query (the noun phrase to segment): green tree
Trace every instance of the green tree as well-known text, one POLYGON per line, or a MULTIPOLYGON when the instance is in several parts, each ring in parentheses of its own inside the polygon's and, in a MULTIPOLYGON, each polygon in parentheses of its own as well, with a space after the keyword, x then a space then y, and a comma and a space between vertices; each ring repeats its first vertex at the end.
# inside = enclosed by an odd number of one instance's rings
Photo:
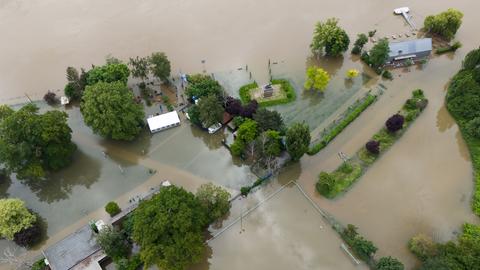
POLYGON ((197 105, 193 105, 188 109, 188 113, 191 123, 195 124, 199 126, 202 126, 202 122, 200 119, 200 113, 199 106, 197 105))
POLYGON ((353 239, 352 246, 352 247, 355 251, 363 260, 367 260, 373 256, 373 255, 378 249, 372 242, 368 240, 361 236, 357 236, 353 239))
POLYGON ((150 69, 151 73, 156 77, 162 81, 168 81, 168 77, 170 76, 171 69, 170 62, 164 52, 155 52, 149 57, 150 69))
POLYGON ((245 145, 242 141, 238 140, 235 140, 230 146, 230 150, 233 156, 241 156, 241 155, 245 149, 245 145))
POLYGON ((14 235, 22 230, 30 228, 36 221, 36 216, 29 212, 29 211, 26 207, 24 202, 18 199, 0 199, 0 236, 12 240, 14 239, 14 235))
POLYGON ((310 67, 307 69, 306 76, 306 81, 304 85, 304 89, 310 90, 312 89, 317 90, 321 92, 324 92, 330 80, 330 76, 329 75, 326 71, 321 68, 314 67, 310 67))
POLYGON ((119 260, 119 259, 127 257, 130 249, 130 247, 124 235, 120 232, 109 226, 108 227, 102 228, 97 236, 96 241, 106 254, 115 261, 119 260))
POLYGON ((449 8, 448 10, 436 15, 431 15, 426 17, 424 21, 424 28, 428 31, 439 35, 447 39, 447 40, 451 40, 455 35, 462 23, 463 13, 459 11, 452 8, 449 8))
POLYGON ((223 91, 219 83, 211 77, 207 75, 199 74, 188 76, 188 84, 185 91, 186 95, 191 99, 196 98, 200 98, 205 97, 209 95, 221 96, 223 91))
POLYGON ((354 44, 354 45, 359 47, 362 48, 363 48, 363 47, 368 41, 368 36, 362 33, 360 34, 358 34, 357 39, 354 44))
POLYGON ((326 172, 322 171, 319 175, 319 179, 316 185, 316 188, 319 193, 325 196, 328 196, 333 190, 335 186, 336 182, 336 180, 334 176, 326 172))
POLYGON ((149 58, 147 57, 141 57, 137 56, 136 58, 130 58, 129 60, 129 64, 131 67, 131 73, 134 78, 138 78, 144 81, 147 79, 150 71, 150 65, 149 58))
POLYGON ((127 65, 122 63, 113 63, 100 66, 96 66, 88 72, 87 81, 87 85, 93 85, 99 82, 111 83, 119 81, 126 85, 128 78, 130 74, 130 71, 127 65))
POLYGON ((389 47, 389 43, 387 38, 384 38, 379 40, 370 50, 368 56, 369 61, 369 65, 375 68, 380 68, 385 64, 388 59, 390 50, 389 47))
POLYGON ((200 119, 203 125, 207 128, 215 124, 221 123, 223 119, 224 109, 221 103, 215 95, 211 95, 202 98, 198 103, 198 107, 200 119))
POLYGON ((293 161, 298 161, 308 150, 311 138, 310 135, 310 131, 308 125, 304 123, 295 123, 287 130, 286 137, 286 146, 287 150, 291 157, 293 161))
POLYGON ((259 139, 261 147, 259 147, 260 151, 262 151, 263 156, 267 158, 272 157, 276 157, 280 156, 282 148, 282 146, 281 137, 279 132, 275 130, 267 130, 261 134, 258 139, 259 139))
POLYGON ((254 140, 257 137, 258 133, 258 127, 256 122, 250 119, 246 119, 240 126, 237 131, 237 140, 240 140, 244 145, 248 144, 254 140))
POLYGON ((187 268, 191 263, 198 262, 201 257, 204 247, 203 231, 208 224, 208 218, 201 204, 192 193, 186 191, 182 188, 171 186, 162 189, 149 200, 141 202, 138 208, 135 210, 133 218, 133 240, 141 246, 140 255, 145 264, 145 269, 154 264, 160 269, 171 270, 182 270, 187 268))
POLYGON ((196 193, 196 197, 205 210, 208 216, 210 223, 226 215, 230 208, 230 204, 229 200, 231 195, 224 189, 211 183, 207 183, 200 186, 196 193))
POLYGON ((319 22, 316 24, 313 38, 312 42, 310 46, 313 52, 317 54, 322 54, 325 50, 325 54, 329 56, 338 56, 347 50, 350 42, 349 38, 347 34, 343 29, 338 26, 338 19, 334 18, 330 18, 325 22, 319 22))
POLYGON ((436 245, 431 238, 423 234, 421 234, 414 236, 409 242, 409 247, 410 251, 422 260, 426 260, 427 258, 432 257, 437 253, 437 249, 436 245))
POLYGON ((253 116, 253 119, 257 122, 259 130, 263 132, 263 131, 272 130, 283 132, 285 128, 285 126, 282 118, 280 114, 276 111, 271 111, 264 108, 259 108, 253 116))
POLYGON ((38 107, 33 104, 27 104, 19 110, 15 112, 4 105, 0 107, 3 115, 0 124, 0 160, 8 171, 16 172, 18 178, 39 178, 44 177, 47 171, 56 171, 70 164, 76 147, 71 141, 71 130, 67 123, 67 114, 56 110, 50 111, 43 114, 38 114, 38 107))
POLYGON ((404 266, 400 261, 395 258, 389 256, 387 257, 382 257, 376 264, 376 269, 379 270, 404 270, 404 266))
POLYGON ((87 86, 83 98, 81 105, 81 111, 86 125, 90 126, 94 132, 104 137, 119 140, 133 140, 140 132, 144 122, 144 114, 143 107, 135 102, 132 92, 121 82, 117 82, 109 83, 101 82, 91 86, 87 86))
POLYGON ((467 55, 466 55, 462 63, 463 70, 464 69, 470 70, 477 69, 480 64, 480 48, 470 51, 467 55))

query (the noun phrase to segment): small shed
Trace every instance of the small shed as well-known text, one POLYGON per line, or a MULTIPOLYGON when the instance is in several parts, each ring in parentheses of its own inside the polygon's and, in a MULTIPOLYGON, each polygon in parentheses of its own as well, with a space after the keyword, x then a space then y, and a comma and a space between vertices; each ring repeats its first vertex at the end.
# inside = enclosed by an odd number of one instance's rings
POLYGON ((420 39, 404 41, 400 42, 393 42, 389 43, 389 48, 390 50, 388 60, 387 62, 391 64, 397 61, 408 60, 406 59, 418 60, 426 58, 431 54, 432 48, 432 38, 423 38, 425 39, 420 39))
POLYGON ((155 133, 163 130, 178 126, 180 125, 180 120, 177 111, 173 111, 167 113, 156 116, 151 117, 147 119, 147 122, 150 129, 151 133, 155 133))

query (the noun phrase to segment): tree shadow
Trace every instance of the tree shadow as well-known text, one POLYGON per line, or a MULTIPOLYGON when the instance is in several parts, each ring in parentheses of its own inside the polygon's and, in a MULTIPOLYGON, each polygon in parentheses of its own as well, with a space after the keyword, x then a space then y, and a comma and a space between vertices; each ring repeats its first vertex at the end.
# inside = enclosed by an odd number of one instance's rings
POLYGON ((344 57, 343 55, 336 57, 322 56, 312 55, 307 58, 306 63, 306 67, 315 66, 319 67, 325 70, 330 76, 330 77, 334 77, 342 67, 344 63, 344 57))
POLYGON ((323 99, 324 101, 325 96, 323 92, 321 92, 313 90, 304 90, 302 93, 302 99, 304 100, 308 100, 309 102, 309 106, 313 106, 318 105, 323 99))
POLYGON ((278 181, 281 185, 284 185, 293 180, 293 181, 297 181, 297 180, 300 176, 302 171, 300 162, 296 162, 294 163, 290 163, 282 169, 277 177, 278 181))
POLYGON ((150 132, 146 130, 142 130, 138 137, 132 141, 117 141, 106 139, 102 139, 98 142, 105 150, 105 154, 111 159, 124 167, 127 167, 137 165, 141 157, 146 155, 150 151, 151 141, 152 136, 150 132))
POLYGON ((201 138, 206 146, 210 149, 208 150, 214 150, 218 149, 223 146, 222 141, 224 138, 224 134, 223 129, 218 130, 217 132, 213 134, 209 134, 206 130, 203 130, 193 125, 190 125, 190 129, 192 134, 195 138, 201 138))
POLYGON ((35 193, 40 201, 50 203, 62 200, 66 200, 72 192, 73 187, 78 186, 82 186, 89 188, 96 182, 97 182, 100 175, 100 171, 101 167, 100 162, 87 155, 78 149, 74 155, 72 164, 68 167, 58 172, 52 173, 44 179, 36 180, 23 180, 22 182, 30 188, 33 193, 35 193))
POLYGON ((6 172, 4 173, 0 171, 0 198, 8 198, 9 196, 8 190, 12 182, 11 178, 6 172))
POLYGON ((454 119, 451 117, 445 105, 445 104, 438 110, 437 114, 436 125, 439 131, 443 133, 444 132, 452 127, 455 123, 454 119))

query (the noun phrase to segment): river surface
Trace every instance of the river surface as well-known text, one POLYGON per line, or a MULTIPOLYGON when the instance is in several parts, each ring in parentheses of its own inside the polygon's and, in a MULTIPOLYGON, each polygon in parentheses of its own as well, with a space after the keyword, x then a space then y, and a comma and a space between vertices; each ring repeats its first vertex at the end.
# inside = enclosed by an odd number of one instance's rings
MULTIPOLYGON (((318 125, 316 113, 324 119, 330 117, 322 109, 333 115, 332 104, 340 105, 356 92, 380 82, 388 87, 383 96, 324 150, 315 156, 302 158, 301 163, 287 167, 279 177, 279 184, 296 178, 316 203, 343 222, 357 224, 360 232, 379 246, 379 255, 391 255, 401 259, 410 270, 417 262, 406 248, 407 239, 419 232, 430 234, 437 240, 451 240, 464 221, 478 222, 469 208, 473 184, 469 156, 457 127, 443 105, 447 82, 458 69, 465 54, 480 44, 477 13, 480 2, 472 0, 423 2, 369 0, 365 1, 271 0, 254 1, 186 0, 170 1, 140 0, 135 2, 124 0, 70 0, 0 0, 0 59, 0 102, 9 104, 26 101, 24 93, 35 99, 41 98, 46 91, 63 89, 66 66, 88 67, 92 64, 102 64, 107 54, 126 60, 130 57, 149 55, 152 51, 165 51, 172 63, 172 72, 228 74, 247 65, 253 79, 260 83, 268 82, 268 62, 278 62, 272 69, 274 75, 286 76, 300 87, 306 66, 315 63, 323 67, 334 77, 325 99, 340 87, 336 102, 322 106, 318 97, 310 97, 300 92, 299 101, 292 105, 278 108, 288 121, 305 120, 318 125), (392 9, 409 5, 416 24, 420 25, 426 15, 454 7, 465 13, 464 22, 457 35, 464 46, 453 55, 434 57, 424 68, 394 71, 395 81, 386 82, 374 76, 360 83, 352 90, 342 83, 343 74, 347 68, 354 67, 370 75, 369 70, 347 52, 341 60, 312 59, 308 48, 315 21, 337 16, 353 42, 357 33, 378 29, 377 37, 410 32, 402 18, 392 15, 392 9), (398 142, 341 198, 331 201, 318 197, 313 188, 320 170, 333 170, 340 162, 336 152, 341 151, 351 155, 366 142, 401 105, 415 88, 422 88, 430 102, 426 110, 398 142), (314 112, 309 106, 317 106, 314 112)), ((92 219, 104 216, 102 208, 105 202, 116 199, 125 206, 129 199, 163 180, 168 179, 193 191, 199 184, 210 181, 235 189, 254 180, 247 167, 239 161, 232 160, 217 137, 209 137, 187 124, 152 137, 146 134, 131 144, 114 143, 100 139, 84 125, 76 107, 68 110, 76 144, 80 147, 76 157, 77 164, 57 175, 56 185, 28 185, 13 178, 0 185, 1 196, 19 197, 48 219, 49 244, 92 219), (148 168, 156 170, 154 175, 148 174, 148 168), (108 159, 102 155, 102 151, 108 152, 108 159)), ((224 255, 219 254, 211 259, 220 263, 224 255)), ((9 243, 1 240, 0 245, 4 249, 9 243)), ((231 83, 231 93, 239 83, 231 83)))

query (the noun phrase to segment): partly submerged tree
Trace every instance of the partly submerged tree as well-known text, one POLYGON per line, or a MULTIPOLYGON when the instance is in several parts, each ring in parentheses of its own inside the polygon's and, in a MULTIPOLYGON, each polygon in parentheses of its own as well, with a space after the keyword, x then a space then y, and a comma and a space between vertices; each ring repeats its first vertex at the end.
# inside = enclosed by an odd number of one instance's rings
POLYGON ((106 254, 115 261, 116 261, 122 258, 126 258, 129 253, 130 247, 124 234, 109 226, 102 228, 97 236, 96 241, 106 254))
POLYGON ((330 18, 325 22, 318 22, 315 27, 314 36, 312 42, 310 46, 313 52, 317 54, 322 54, 324 51, 326 55, 331 56, 338 56, 347 50, 350 41, 348 35, 343 29, 338 26, 338 19, 334 18, 330 18))
POLYGON ((127 88, 123 82, 119 81, 111 83, 100 82, 91 86, 87 86, 83 98, 81 105, 81 111, 86 125, 90 126, 94 132, 104 137, 119 140, 133 140, 140 132, 144 122, 144 114, 143 107, 135 102, 132 92, 127 88))
POLYGON ((349 69, 348 71, 347 69, 346 76, 348 79, 352 79, 358 76, 359 75, 359 71, 355 69, 349 69))
POLYGON ((426 17, 424 21, 424 28, 428 31, 439 35, 443 37, 448 40, 451 40, 455 35, 462 23, 463 13, 453 8, 449 8, 448 10, 436 15, 431 15, 426 17))
POLYGON ((286 137, 286 146, 287 150, 291 157, 293 161, 298 161, 308 150, 311 138, 310 133, 309 126, 304 123, 295 123, 287 130, 286 137))
POLYGON ((322 92, 325 90, 329 82, 330 78, 330 77, 326 71, 321 68, 314 67, 310 67, 307 69, 306 76, 306 81, 304 85, 304 88, 308 90, 314 89, 315 90, 322 92))
POLYGON ((18 111, 14 111, 5 105, 0 106, 0 160, 8 171, 15 172, 19 178, 39 178, 44 177, 47 171, 56 171, 70 164, 76 147, 71 141, 71 135, 72 131, 67 123, 67 114, 56 110, 50 111, 43 114, 38 114, 38 107, 33 104, 27 104, 18 111))
POLYGON ((198 107, 200 119, 203 126, 207 128, 217 123, 221 123, 223 119, 224 109, 221 103, 215 95, 211 95, 202 98, 198 103, 198 107))
POLYGON ((197 74, 188 76, 188 85, 185 92, 188 98, 192 99, 196 98, 196 99, 204 97, 211 95, 221 96, 223 91, 223 90, 220 84, 210 76, 201 74, 197 74))
POLYGON ((0 237, 4 237, 10 240, 13 240, 16 233, 29 228, 36 222, 36 216, 29 212, 29 211, 26 207, 24 202, 18 199, 0 199, 0 237))
POLYGON ((80 73, 73 67, 67 67, 66 72, 66 77, 68 82, 65 87, 64 90, 65 95, 71 99, 72 100, 78 100, 80 99, 82 95, 87 82, 88 73, 83 69, 81 69, 81 73, 80 73))
POLYGON ((229 211, 230 207, 230 203, 229 201, 230 197, 230 193, 221 187, 210 183, 204 184, 199 187, 196 193, 196 197, 200 203, 204 208, 208 216, 210 223, 224 216, 229 211))
POLYGON ((368 64, 374 68, 376 69, 381 68, 385 64, 388 59, 390 50, 389 47, 389 43, 387 38, 383 38, 378 41, 370 50, 368 54, 368 64))
POLYGON ((165 53, 161 52, 154 52, 148 59, 148 60, 150 64, 150 70, 153 75, 157 78, 162 81, 168 81, 168 77, 170 76, 171 69, 170 62, 167 57, 165 53))
POLYGON ((88 72, 87 83, 89 85, 93 85, 99 82, 111 83, 119 81, 126 85, 128 78, 130 74, 130 71, 127 65, 122 63, 111 62, 106 64, 102 66, 96 66, 88 72))
POLYGON ((404 270, 404 266, 398 259, 388 256, 389 257, 384 257, 380 258, 378 262, 376 264, 376 268, 374 269, 381 270, 404 270))
POLYGON ((129 64, 131 67, 131 74, 134 78, 138 78, 144 81, 147 79, 150 71, 150 62, 148 57, 141 57, 137 56, 136 58, 130 58, 129 60, 129 64))
POLYGON ((187 268, 191 264, 199 261, 203 252, 204 246, 204 241, 203 232, 208 223, 208 217, 203 206, 195 196, 191 193, 186 191, 182 188, 171 186, 162 189, 149 200, 141 202, 139 206, 133 214, 133 240, 141 247, 140 252, 141 259, 145 264, 145 269, 154 264, 161 269, 169 269, 182 270, 187 268))
POLYGON ((264 108, 261 108, 257 110, 253 116, 253 119, 257 122, 259 130, 262 132, 269 130, 273 130, 281 132, 284 132, 285 126, 281 114, 276 111, 271 111, 264 108))

